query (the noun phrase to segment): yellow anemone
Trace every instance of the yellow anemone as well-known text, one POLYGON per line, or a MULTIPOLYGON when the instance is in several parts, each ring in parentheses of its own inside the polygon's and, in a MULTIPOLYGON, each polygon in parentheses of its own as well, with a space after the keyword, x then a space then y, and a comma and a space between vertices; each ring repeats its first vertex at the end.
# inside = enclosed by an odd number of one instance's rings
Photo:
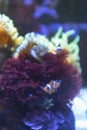
POLYGON ((13 21, 7 16, 3 14, 0 14, 0 49, 5 48, 11 48, 9 49, 13 50, 23 41, 23 37, 21 35, 20 37, 18 31, 16 27, 14 27, 13 21))
POLYGON ((63 28, 61 27, 57 30, 59 31, 55 34, 56 35, 52 37, 51 40, 51 41, 55 47, 55 49, 58 45, 59 42, 60 44, 62 49, 64 49, 68 51, 69 53, 68 58, 67 56, 68 63, 75 65, 77 68, 78 66, 78 69, 81 73, 80 60, 79 51, 79 47, 78 43, 80 39, 80 36, 77 35, 73 40, 69 42, 69 36, 71 36, 76 32, 74 30, 70 30, 66 32, 63 32, 63 28))

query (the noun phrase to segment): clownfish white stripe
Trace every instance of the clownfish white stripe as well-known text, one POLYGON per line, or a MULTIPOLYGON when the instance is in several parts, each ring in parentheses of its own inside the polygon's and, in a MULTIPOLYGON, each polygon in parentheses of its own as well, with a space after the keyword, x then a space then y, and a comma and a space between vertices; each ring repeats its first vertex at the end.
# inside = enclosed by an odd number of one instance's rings
POLYGON ((61 80, 55 81, 57 80, 51 80, 48 84, 47 83, 45 87, 43 87, 43 89, 47 94, 51 94, 55 93, 60 86, 61 82, 61 80))
POLYGON ((51 92, 51 85, 49 84, 45 85, 48 87, 51 92))

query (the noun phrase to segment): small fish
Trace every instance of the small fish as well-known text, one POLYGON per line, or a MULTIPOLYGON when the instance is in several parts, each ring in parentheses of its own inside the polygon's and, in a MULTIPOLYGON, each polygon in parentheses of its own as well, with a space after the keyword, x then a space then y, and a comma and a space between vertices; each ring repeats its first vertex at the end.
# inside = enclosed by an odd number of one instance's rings
POLYGON ((47 84, 46 85, 43 89, 46 93, 51 94, 55 93, 57 90, 57 88, 61 87, 60 86, 61 80, 55 81, 56 80, 52 80, 47 84))

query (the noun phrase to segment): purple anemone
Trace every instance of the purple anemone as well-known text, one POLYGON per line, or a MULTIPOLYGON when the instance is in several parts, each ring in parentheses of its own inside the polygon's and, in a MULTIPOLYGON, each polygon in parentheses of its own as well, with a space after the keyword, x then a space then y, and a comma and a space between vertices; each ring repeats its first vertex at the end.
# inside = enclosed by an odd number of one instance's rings
POLYGON ((52 104, 63 103, 61 104, 68 103, 68 101, 73 99, 77 94, 78 93, 81 86, 81 74, 79 73, 77 68, 71 64, 70 65, 66 59, 68 55, 66 51, 65 50, 61 50, 61 52, 56 54, 49 53, 45 54, 42 58, 43 62, 40 63, 26 54, 25 55, 21 55, 17 58, 12 58, 6 61, 2 69, 2 74, 0 78, 0 89, 2 90, 1 93, 1 98, 8 99, 15 99, 21 102, 25 102, 23 103, 29 102, 31 105, 33 102, 34 106, 40 106, 44 103, 44 99, 47 98, 50 100, 51 99, 53 100, 52 104), (61 82, 60 86, 55 93, 51 94, 51 95, 45 92, 43 88, 52 80, 61 80, 61 82))

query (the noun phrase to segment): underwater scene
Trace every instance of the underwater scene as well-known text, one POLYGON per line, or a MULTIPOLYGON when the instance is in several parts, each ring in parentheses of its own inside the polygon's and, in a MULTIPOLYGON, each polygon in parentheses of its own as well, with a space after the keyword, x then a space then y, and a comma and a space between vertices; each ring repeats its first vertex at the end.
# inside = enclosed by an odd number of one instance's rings
POLYGON ((87 11, 86 7, 87 1, 82 2, 81 0, 0 0, 0 130, 87 130, 87 59, 87 42, 87 11))

